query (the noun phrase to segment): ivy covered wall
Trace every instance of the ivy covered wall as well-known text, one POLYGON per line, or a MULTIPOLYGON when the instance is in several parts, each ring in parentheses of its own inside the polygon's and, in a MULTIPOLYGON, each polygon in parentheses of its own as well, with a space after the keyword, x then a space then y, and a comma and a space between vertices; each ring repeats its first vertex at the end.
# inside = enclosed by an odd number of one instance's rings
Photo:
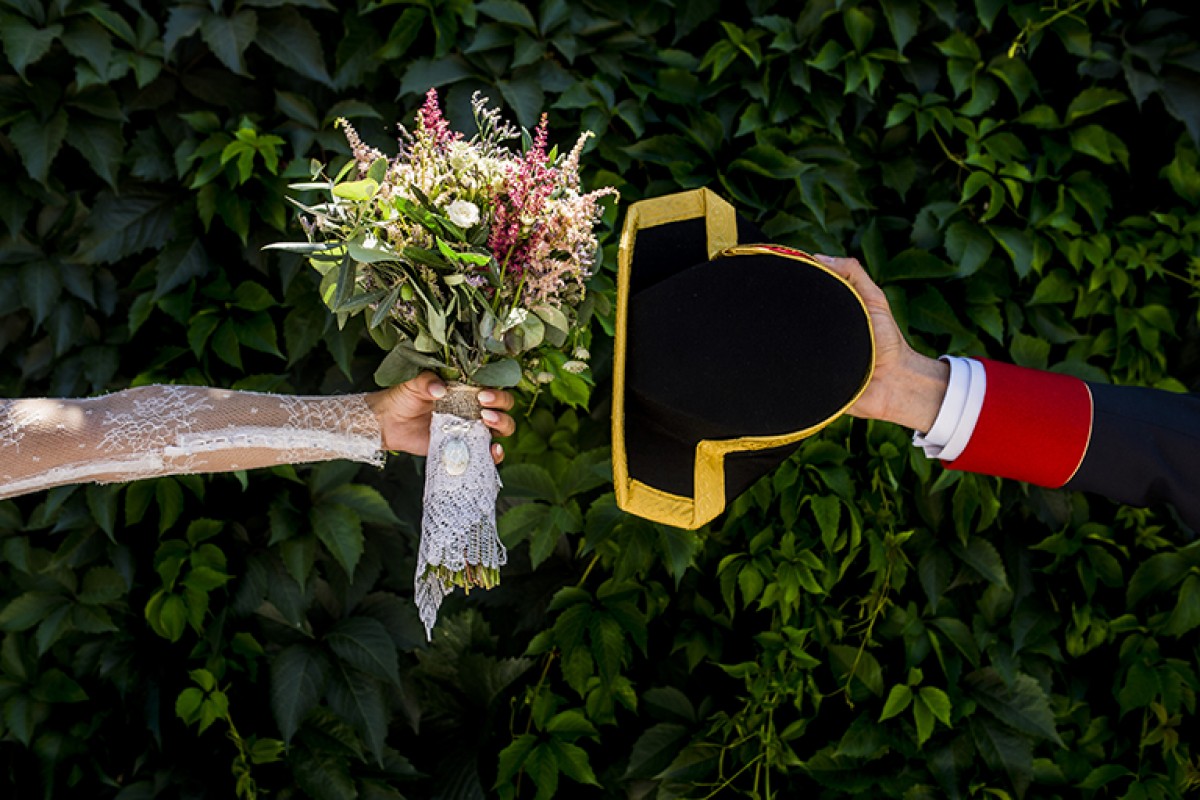
MULTIPOLYGON (((1129 509, 1092 497, 943 471, 910 446, 906 430, 845 419, 830 427, 698 535, 650 524, 615 509, 608 470, 608 365, 617 208, 609 214, 592 341, 594 392, 565 387, 540 395, 508 445, 501 526, 513 558, 499 590, 452 599, 429 647, 410 604, 420 485, 419 463, 395 455, 384 472, 342 464, 61 489, 0 503, 0 783, 22 798, 552 798, 885 797, 1176 798, 1199 792, 1200 546, 1168 508, 1129 509)), ((544 109, 559 143, 586 127, 599 134, 583 160, 588 181, 619 186, 623 202, 704 185, 722 193, 782 244, 860 257, 887 292, 903 328, 924 352, 983 355, 1099 380, 1183 390, 1200 388, 1197 299, 1200 282, 1200 29, 1192 3, 1098 0, 675 1, 327 0, 0 0, 0 386, 5 396, 88 395, 158 381, 301 393, 367 390, 379 353, 357 324, 338 330, 319 300, 313 273, 297 259, 263 254, 263 243, 300 235, 285 199, 287 183, 346 149, 331 120, 344 115, 383 150, 434 85, 458 121, 479 89, 528 127, 544 109)))

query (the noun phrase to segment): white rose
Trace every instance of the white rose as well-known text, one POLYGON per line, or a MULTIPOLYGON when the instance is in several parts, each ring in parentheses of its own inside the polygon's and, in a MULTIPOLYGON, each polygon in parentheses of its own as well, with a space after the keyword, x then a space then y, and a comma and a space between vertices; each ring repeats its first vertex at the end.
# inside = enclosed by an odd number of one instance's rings
POLYGON ((480 219, 480 212, 478 207, 474 204, 468 201, 462 200, 456 200, 447 207, 447 215, 451 222, 462 228, 469 228, 477 224, 480 219))

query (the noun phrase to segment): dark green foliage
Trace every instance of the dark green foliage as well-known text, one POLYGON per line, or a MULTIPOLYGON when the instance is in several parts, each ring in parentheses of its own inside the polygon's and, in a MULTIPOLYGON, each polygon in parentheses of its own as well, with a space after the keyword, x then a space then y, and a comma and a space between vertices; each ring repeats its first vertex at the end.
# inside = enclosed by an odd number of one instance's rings
MULTIPOLYGON (((621 797, 1186 797, 1200 789, 1196 692, 1200 685, 1200 551, 1169 509, 1123 509, 1106 501, 941 470, 910 447, 905 430, 842 419, 696 535, 664 528, 619 513, 607 488, 607 386, 615 239, 610 233, 594 288, 593 396, 582 383, 552 383, 509 444, 501 525, 512 555, 499 590, 451 599, 429 647, 409 602, 420 494, 417 464, 397 456, 383 473, 346 464, 57 489, 0 505, 0 781, 12 797, 171 798, 621 797)), ((323 0, 153 3, 4 0, 0 6, 0 386, 7 396, 82 395, 164 380, 308 394, 370 388, 379 352, 354 322, 339 330, 317 298, 315 275, 295 257, 262 254, 262 244, 301 234, 290 228, 284 186, 346 150, 331 120, 346 115, 381 148, 434 85, 457 120, 478 88, 529 127, 546 108, 558 142, 587 127, 599 134, 583 163, 594 184, 618 184, 624 201, 707 184, 731 199, 780 243, 860 256, 887 291, 902 326, 925 352, 968 352, 1113 382, 1200 389, 1197 300, 1200 277, 1200 48, 1192 3, 979 0, 542 2, 330 3, 323 0)))

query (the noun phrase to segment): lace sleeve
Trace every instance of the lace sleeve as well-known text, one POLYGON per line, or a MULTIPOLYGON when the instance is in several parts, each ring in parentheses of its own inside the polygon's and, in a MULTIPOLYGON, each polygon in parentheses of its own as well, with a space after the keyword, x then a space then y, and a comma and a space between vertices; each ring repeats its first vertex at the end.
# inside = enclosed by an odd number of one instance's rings
POLYGON ((89 399, 34 399, 0 400, 0 499, 65 484, 87 481, 113 482, 171 474, 226 471, 321 460, 348 459, 379 465, 383 462, 380 425, 362 395, 326 397, 299 397, 184 386, 147 386, 89 399))

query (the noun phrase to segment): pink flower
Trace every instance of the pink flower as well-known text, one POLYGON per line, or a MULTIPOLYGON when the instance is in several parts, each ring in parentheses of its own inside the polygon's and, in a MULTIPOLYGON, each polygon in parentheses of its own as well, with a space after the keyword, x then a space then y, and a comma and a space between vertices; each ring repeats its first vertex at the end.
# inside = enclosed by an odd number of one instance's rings
MULTIPOLYGON (((536 221, 542 213, 546 200, 554 189, 557 182, 558 172, 548 164, 546 150, 548 139, 548 118, 544 113, 536 130, 532 146, 515 168, 510 169, 505 185, 494 199, 494 221, 489 246, 498 262, 507 265, 506 274, 518 280, 523 273, 531 239, 521 242, 522 226, 527 221, 536 221)), ((536 227, 528 233, 529 237, 537 237, 536 227)))
POLYGON ((436 89, 431 87, 427 92, 425 103, 417 113, 418 128, 428 133, 435 147, 442 147, 451 142, 461 138, 461 134, 451 131, 449 122, 444 116, 441 110, 436 89))

